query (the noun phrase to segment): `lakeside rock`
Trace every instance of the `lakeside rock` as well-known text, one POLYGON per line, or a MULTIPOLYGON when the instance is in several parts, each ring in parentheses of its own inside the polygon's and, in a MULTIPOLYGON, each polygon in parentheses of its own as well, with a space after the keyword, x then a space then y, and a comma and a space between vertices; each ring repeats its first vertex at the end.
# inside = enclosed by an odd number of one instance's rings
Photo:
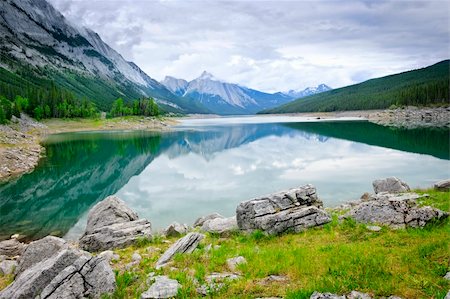
POLYGON ((410 188, 406 183, 395 177, 387 177, 389 178, 375 180, 372 184, 373 186, 374 192, 377 194, 383 192, 395 193, 402 192, 406 192, 410 191, 410 188))
POLYGON ((226 218, 218 213, 213 213, 211 214, 197 218, 193 225, 193 227, 200 227, 208 220, 214 219, 217 218, 226 218))
POLYGON ((14 257, 22 254, 22 253, 26 246, 15 238, 7 240, 0 242, 0 255, 6 256, 9 257, 14 257))
POLYGON ((200 242, 204 237, 204 235, 199 233, 190 233, 178 240, 171 246, 166 250, 156 263, 156 267, 159 268, 163 266, 172 259, 175 254, 180 253, 184 254, 185 253, 192 253, 197 247, 200 242))
POLYGON ((178 237, 188 232, 188 226, 185 224, 180 224, 177 222, 172 222, 163 232, 163 234, 167 237, 178 237))
POLYGON ((450 107, 431 108, 431 107, 420 108, 412 106, 395 109, 387 109, 382 111, 378 111, 374 113, 370 113, 369 121, 382 125, 389 126, 406 128, 413 129, 411 128, 432 127, 450 127, 450 107))
POLYGON ((223 236, 227 235, 233 231, 238 230, 238 226, 236 218, 236 216, 232 216, 234 217, 225 218, 221 218, 219 217, 207 220, 204 222, 201 228, 202 231, 212 233, 217 233, 223 236))
POLYGON ((440 190, 444 190, 442 191, 449 190, 450 190, 450 179, 445 179, 447 180, 442 180, 438 182, 436 182, 433 186, 435 189, 440 190))
POLYGON ((152 277, 153 283, 148 290, 141 294, 141 299, 147 299, 168 298, 172 298, 176 296, 179 288, 181 287, 177 280, 171 279, 166 276, 156 276, 152 277))
POLYGON ((132 244, 139 238, 152 238, 152 234, 151 225, 149 221, 145 219, 139 219, 136 213, 126 206, 122 200, 115 196, 110 196, 101 202, 95 205, 90 211, 88 215, 87 227, 85 232, 79 241, 80 247, 85 250, 92 252, 124 247, 132 244))
POLYGON ((102 257, 94 257, 87 252, 72 248, 64 248, 50 257, 42 260, 28 268, 16 276, 14 282, 0 292, 0 298, 4 299, 35 298, 40 295, 40 298, 82 298, 86 297, 99 298, 102 294, 114 292, 115 286, 115 276, 109 264, 102 257))
POLYGON ((448 217, 448 213, 429 206, 419 207, 416 200, 421 197, 417 193, 395 194, 387 193, 383 192, 371 197, 370 201, 361 202, 352 208, 343 218, 348 218, 350 217, 361 223, 373 223, 390 226, 392 228, 396 229, 410 227, 422 227, 431 221, 440 220, 448 217))
POLYGON ((322 209, 322 203, 317 196, 315 187, 311 185, 306 185, 301 187, 250 200, 239 204, 236 210, 237 220, 238 225, 241 230, 246 231, 261 230, 269 234, 279 234, 291 230, 295 232, 299 232, 311 227, 322 225, 331 221, 331 216, 322 209))

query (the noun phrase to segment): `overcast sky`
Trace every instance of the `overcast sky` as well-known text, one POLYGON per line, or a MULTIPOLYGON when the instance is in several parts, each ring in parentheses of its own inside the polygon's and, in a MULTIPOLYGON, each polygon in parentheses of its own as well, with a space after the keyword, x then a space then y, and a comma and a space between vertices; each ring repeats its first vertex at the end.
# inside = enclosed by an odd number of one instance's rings
POLYGON ((90 28, 99 33, 103 40, 129 60, 134 62, 153 78, 160 80, 169 75, 190 80, 198 77, 203 70, 207 70, 220 79, 269 92, 299 89, 324 83, 335 88, 377 77, 429 65, 449 57, 449 1, 225 1, 199 1, 89 0, 48 0, 72 22, 90 28))

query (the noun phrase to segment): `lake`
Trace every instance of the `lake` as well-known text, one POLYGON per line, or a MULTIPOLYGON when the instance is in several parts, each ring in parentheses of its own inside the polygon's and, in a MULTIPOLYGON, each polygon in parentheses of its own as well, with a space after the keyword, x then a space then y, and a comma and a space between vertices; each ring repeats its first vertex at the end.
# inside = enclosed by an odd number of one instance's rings
POLYGON ((16 232, 35 240, 49 234, 75 239, 83 232, 89 208, 109 195, 116 194, 142 217, 149 219, 156 231, 175 221, 192 224, 197 217, 214 212, 229 216, 233 215, 239 202, 277 191, 310 183, 317 187, 318 194, 326 206, 332 207, 349 200, 358 198, 365 192, 372 192, 371 183, 374 179, 397 175, 412 187, 429 187, 436 181, 450 177, 449 128, 404 129, 385 127, 364 121, 352 120, 329 121, 290 117, 254 117, 185 119, 170 132, 160 133, 137 131, 122 131, 71 133, 51 135, 44 143, 47 155, 33 172, 0 186, 0 239, 5 239, 16 232))

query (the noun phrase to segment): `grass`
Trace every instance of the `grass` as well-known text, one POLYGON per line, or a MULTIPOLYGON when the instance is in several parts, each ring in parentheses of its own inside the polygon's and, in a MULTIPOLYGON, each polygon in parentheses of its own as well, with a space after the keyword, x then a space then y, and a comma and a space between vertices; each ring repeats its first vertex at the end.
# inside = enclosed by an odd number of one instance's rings
MULTIPOLYGON (((384 226, 380 232, 371 232, 363 225, 351 220, 339 222, 337 214, 333 214, 333 221, 320 228, 314 228, 298 234, 291 233, 278 236, 267 236, 259 230, 250 234, 234 233, 225 239, 217 235, 207 235, 198 248, 191 254, 177 255, 169 266, 157 270, 153 267, 159 257, 177 238, 166 239, 159 236, 153 240, 140 240, 135 245, 116 251, 121 258, 112 264, 116 274, 117 288, 115 293, 103 298, 140 298, 140 294, 148 289, 147 278, 148 274, 154 271, 156 275, 167 275, 182 284, 178 298, 197 298, 195 280, 204 284, 205 276, 213 272, 228 272, 226 259, 240 255, 246 258, 247 264, 239 265, 238 269, 242 276, 241 279, 227 283, 224 288, 211 294, 210 298, 250 298, 276 296, 287 298, 309 298, 314 291, 343 294, 356 290, 369 293, 376 298, 393 295, 405 298, 444 298, 450 287, 450 282, 442 278, 450 268, 450 219, 428 225, 422 229, 391 230, 384 226), (283 275, 289 278, 288 282, 265 282, 264 278, 270 275, 283 275), (126 267, 131 261, 131 257, 137 251, 142 257, 140 263, 131 267, 126 267), (213 245, 211 250, 205 250, 208 243, 213 245)), ((430 194, 428 198, 422 200, 421 204, 434 206, 449 212, 450 192, 442 192, 431 190, 421 190, 417 192, 430 194)), ((0 277, 0 289, 6 285, 11 278, 0 277)))

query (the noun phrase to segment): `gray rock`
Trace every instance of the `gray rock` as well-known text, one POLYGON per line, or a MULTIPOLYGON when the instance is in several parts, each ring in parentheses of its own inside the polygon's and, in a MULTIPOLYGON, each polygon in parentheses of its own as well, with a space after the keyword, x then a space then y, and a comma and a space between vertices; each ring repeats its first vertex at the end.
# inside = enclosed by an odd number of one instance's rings
POLYGON ((75 299, 80 298, 100 298, 102 294, 105 294, 114 292, 116 286, 114 273, 106 260, 100 257, 93 257, 90 255, 84 255, 79 258, 70 266, 61 271, 42 291, 41 298, 71 298, 75 299))
POLYGON ((104 258, 107 262, 116 261, 120 259, 120 256, 112 251, 111 250, 107 250, 102 252, 97 256, 104 258))
POLYGON ((201 228, 201 230, 205 232, 216 233, 223 235, 226 235, 233 231, 238 230, 238 226, 237 223, 236 218, 234 215, 233 217, 225 218, 216 218, 208 220, 206 220, 203 224, 201 228))
POLYGON ((110 196, 98 203, 89 211, 86 229, 84 233, 88 234, 92 233, 98 229, 112 224, 125 223, 136 220, 138 219, 138 215, 128 207, 125 204, 121 199, 115 196, 110 196))
POLYGON ((395 229, 409 227, 423 227, 430 221, 443 219, 448 217, 448 213, 442 211, 428 206, 422 207, 418 207, 414 195, 413 196, 390 194, 383 194, 383 198, 360 203, 347 213, 344 218, 350 217, 361 223, 375 223, 389 226, 395 229))
POLYGON ((195 221, 193 226, 196 227, 201 227, 205 221, 217 218, 225 218, 225 217, 217 213, 213 213, 208 215, 200 217, 195 221))
POLYGON ((179 224, 178 222, 174 222, 168 226, 164 231, 163 234, 168 237, 178 237, 188 232, 188 228, 186 224, 179 224))
POLYGON ((299 232, 311 227, 322 225, 331 221, 330 215, 320 208, 323 204, 317 197, 315 186, 310 185, 306 185, 301 187, 240 203, 236 210, 237 222, 240 229, 246 231, 261 230, 269 234, 279 234, 288 231, 292 231, 299 232))
POLYGON ((448 272, 447 272, 445 276, 443 278, 447 280, 450 280, 450 271, 448 272))
POLYGON ((141 299, 160 298, 171 298, 177 296, 178 290, 181 286, 177 280, 170 279, 166 276, 153 276, 154 282, 146 292, 141 295, 141 299))
POLYGON ((375 193, 386 192, 395 193, 402 192, 406 192, 410 191, 410 188, 406 183, 395 177, 388 177, 388 178, 376 180, 372 182, 373 188, 375 193))
POLYGON ((0 274, 8 275, 13 273, 15 269, 17 266, 17 261, 13 260, 5 260, 0 262, 0 274))
POLYGON ((205 279, 207 283, 221 282, 235 280, 241 278, 241 276, 234 273, 220 273, 214 272, 209 275, 207 275, 205 279))
POLYGON ((369 294, 356 291, 352 291, 351 293, 347 295, 347 299, 372 299, 372 298, 369 294))
POLYGON ((122 248, 130 245, 140 238, 152 238, 151 223, 145 219, 140 219, 133 221, 111 224, 103 227, 97 228, 88 234, 86 233, 80 238, 79 243, 80 247, 83 249, 91 252, 102 251, 110 249, 122 248))
POLYGON ((25 245, 17 240, 18 239, 8 239, 10 240, 1 241, 0 244, 0 255, 3 255, 8 257, 12 257, 16 256, 21 255, 25 247, 25 245))
POLYGON ((264 285, 268 285, 274 283, 285 283, 289 281, 289 279, 287 276, 273 275, 269 275, 260 281, 259 284, 264 285))
POLYGON ((7 256, 5 255, 0 255, 0 262, 6 260, 7 258, 7 256))
POLYGON ((450 299, 450 290, 449 290, 444 298, 445 299, 450 299))
POLYGON ((142 259, 141 255, 139 253, 135 252, 136 253, 133 253, 132 257, 132 261, 136 262, 140 262, 142 259))
POLYGON ((366 226, 367 230, 375 232, 377 232, 381 231, 382 228, 380 226, 376 226, 374 225, 372 226, 366 226))
POLYGON ((444 180, 437 182, 434 184, 434 188, 438 190, 450 190, 450 179, 445 179, 447 180, 444 180))
POLYGON ((240 256, 236 257, 227 259, 227 265, 230 270, 234 272, 238 269, 237 268, 238 265, 247 263, 246 259, 244 257, 240 256))
POLYGON ((204 237, 204 235, 199 233, 190 233, 178 240, 164 252, 162 256, 157 260, 156 267, 158 268, 162 266, 172 259, 175 254, 180 253, 190 253, 194 251, 197 247, 200 242, 204 237))
POLYGON ((48 236, 36 241, 30 243, 24 251, 19 261, 18 267, 16 269, 15 274, 18 275, 27 269, 40 262, 51 257, 52 256, 63 249, 68 247, 66 241, 60 238, 52 236, 48 236))
POLYGON ((335 294, 329 293, 324 293, 314 292, 310 297, 310 299, 345 299, 347 298, 343 295, 341 296, 335 294))
POLYGON ((206 284, 204 284, 196 288, 197 293, 202 295, 205 296, 210 295, 219 291, 227 284, 225 283, 238 279, 242 277, 238 275, 233 273, 217 273, 215 272, 205 277, 206 284))

